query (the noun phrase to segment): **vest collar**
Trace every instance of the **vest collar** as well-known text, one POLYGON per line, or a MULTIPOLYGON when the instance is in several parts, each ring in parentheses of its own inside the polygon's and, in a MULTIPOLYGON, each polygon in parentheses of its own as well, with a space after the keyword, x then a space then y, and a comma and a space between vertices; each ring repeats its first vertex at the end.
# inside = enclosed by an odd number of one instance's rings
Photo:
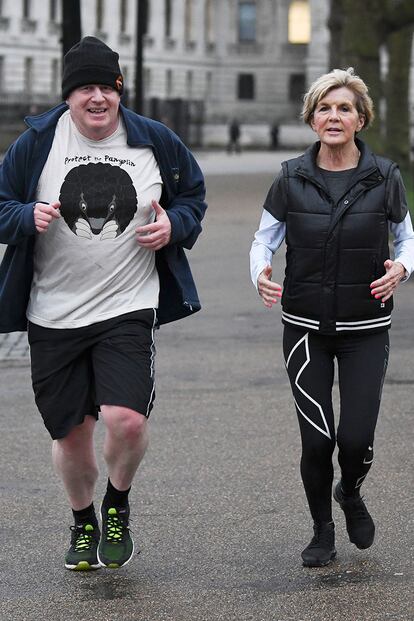
MULTIPOLYGON (((320 141, 317 141, 307 149, 300 159, 298 165, 295 169, 295 172, 308 178, 312 179, 320 185, 325 186, 324 180, 316 163, 316 159, 321 145, 320 141)), ((369 174, 378 169, 374 155, 362 140, 355 138, 355 143, 361 154, 358 165, 355 170, 355 174, 353 178, 353 183, 355 183, 369 174)))

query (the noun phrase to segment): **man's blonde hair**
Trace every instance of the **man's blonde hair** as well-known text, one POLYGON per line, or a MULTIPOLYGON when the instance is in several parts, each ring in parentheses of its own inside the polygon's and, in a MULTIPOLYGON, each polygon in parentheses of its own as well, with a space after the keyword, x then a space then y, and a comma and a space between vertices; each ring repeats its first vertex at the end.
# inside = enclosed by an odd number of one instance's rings
POLYGON ((346 70, 339 69, 335 69, 330 72, 319 77, 310 87, 308 91, 304 96, 304 102, 301 115, 305 123, 310 125, 312 121, 314 111, 319 101, 325 97, 327 93, 336 88, 347 87, 354 93, 356 102, 355 104, 358 113, 364 116, 364 123, 363 128, 368 127, 372 122, 374 118, 373 102, 368 93, 368 88, 362 79, 358 76, 354 74, 354 69, 351 67, 346 70))

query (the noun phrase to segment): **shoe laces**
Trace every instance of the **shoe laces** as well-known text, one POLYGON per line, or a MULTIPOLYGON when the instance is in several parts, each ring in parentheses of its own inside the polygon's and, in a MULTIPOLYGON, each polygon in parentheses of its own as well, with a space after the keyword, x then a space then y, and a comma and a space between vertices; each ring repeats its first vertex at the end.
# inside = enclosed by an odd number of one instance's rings
POLYGON ((315 526, 315 533, 308 547, 308 548, 331 547, 332 543, 333 532, 331 529, 315 526))
POLYGON ((118 510, 114 508, 109 508, 107 514, 107 529, 106 538, 109 543, 119 543, 123 538, 125 533, 129 528, 126 514, 122 515, 118 510))
POLYGON ((368 519, 368 512, 365 505, 363 501, 363 497, 356 497, 358 498, 353 498, 346 501, 347 507, 346 507, 351 513, 352 518, 360 520, 364 519, 368 519))
POLYGON ((75 552, 82 552, 91 549, 93 541, 93 536, 92 534, 94 530, 93 526, 90 523, 85 525, 75 525, 70 527, 73 534, 73 545, 75 552))

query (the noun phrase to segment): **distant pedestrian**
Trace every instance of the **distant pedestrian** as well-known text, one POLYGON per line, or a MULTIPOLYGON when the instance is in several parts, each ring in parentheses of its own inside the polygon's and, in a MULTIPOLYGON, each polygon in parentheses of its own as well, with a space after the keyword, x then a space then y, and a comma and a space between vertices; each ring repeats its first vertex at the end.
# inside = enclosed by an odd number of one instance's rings
POLYGON ((227 149, 228 153, 241 153, 241 149, 240 140, 241 132, 240 125, 237 119, 233 119, 229 126, 229 136, 228 145, 227 149))
POLYGON ((155 397, 154 357, 154 330, 160 324, 176 320, 198 311, 200 306, 184 248, 190 249, 197 240, 206 206, 203 176, 193 156, 175 134, 158 122, 139 116, 119 103, 124 86, 117 53, 95 37, 86 37, 68 51, 64 58, 62 87, 63 103, 43 114, 26 120, 29 127, 9 149, 0 168, 0 243, 9 244, 0 269, 0 332, 28 330, 35 400, 53 441, 53 464, 62 481, 73 513, 71 544, 65 558, 66 569, 83 570, 123 566, 133 557, 134 545, 129 527, 129 490, 148 443, 148 420, 155 397), (102 535, 93 502, 98 473, 93 437, 99 412, 105 424, 104 456, 108 473, 107 488, 101 507, 102 535))
POLYGON ((279 146, 279 126, 275 121, 271 127, 270 132, 270 136, 271 150, 275 151, 278 150, 279 146))
POLYGON ((303 565, 322 566, 331 562, 336 554, 332 512, 333 452, 337 443, 341 478, 333 490, 334 497, 344 512, 350 541, 361 549, 369 548, 374 541, 375 525, 360 494, 361 487, 374 460, 374 435, 388 358, 393 294, 400 282, 407 279, 414 268, 414 235, 401 176, 396 163, 372 153, 356 135, 373 120, 373 106, 365 83, 350 70, 336 70, 322 76, 313 83, 304 99, 303 118, 320 138, 300 157, 285 161, 266 198, 260 225, 251 249, 251 276, 265 306, 270 308, 282 297, 282 319, 284 326, 284 355, 298 417, 302 442, 301 473, 314 526, 314 537, 302 553, 303 565), (285 238, 286 242, 286 274, 283 288, 272 280, 272 256, 285 238), (338 363, 340 400, 339 427, 335 428, 332 398, 335 357, 338 363), (395 260, 389 259, 388 232, 394 236, 395 260))

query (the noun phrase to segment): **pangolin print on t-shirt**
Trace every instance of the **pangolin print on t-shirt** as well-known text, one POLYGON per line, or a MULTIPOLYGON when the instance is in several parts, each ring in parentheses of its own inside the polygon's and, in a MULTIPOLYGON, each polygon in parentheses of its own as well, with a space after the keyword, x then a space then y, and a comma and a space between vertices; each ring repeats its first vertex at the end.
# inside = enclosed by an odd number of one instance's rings
POLYGON ((137 195, 131 178, 125 170, 117 166, 101 163, 89 163, 71 169, 65 178, 60 191, 59 200, 61 204, 60 212, 71 231, 79 237, 88 239, 102 241, 116 238, 124 231, 133 218, 137 208, 137 195))

